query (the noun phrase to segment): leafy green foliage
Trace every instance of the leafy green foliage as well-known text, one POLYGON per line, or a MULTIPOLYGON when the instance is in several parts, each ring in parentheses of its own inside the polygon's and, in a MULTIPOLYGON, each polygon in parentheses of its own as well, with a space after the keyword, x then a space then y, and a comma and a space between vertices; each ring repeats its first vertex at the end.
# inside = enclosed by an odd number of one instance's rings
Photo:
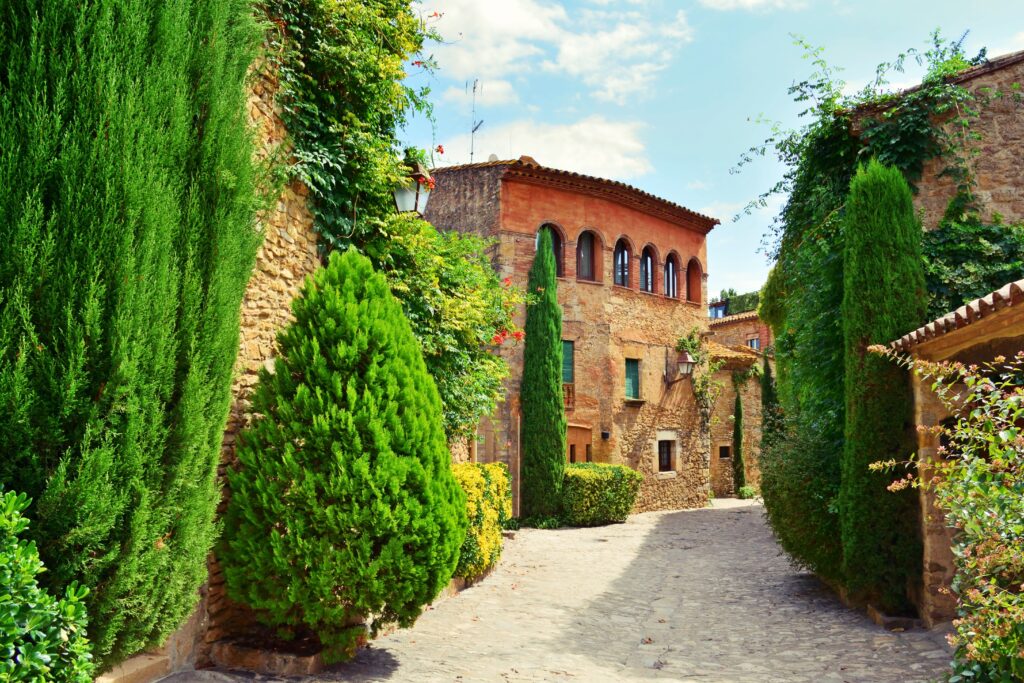
POLYGON ((26 495, 0 491, 0 680, 7 682, 51 681, 55 683, 91 683, 93 668, 86 632, 86 612, 84 601, 89 589, 73 583, 66 588, 65 597, 57 600, 38 585, 37 578, 45 569, 34 544, 18 538, 29 527, 29 521, 22 515, 30 503, 26 495))
POLYGON ((230 476, 231 496, 227 514, 222 560, 230 596, 254 608, 263 620, 287 638, 312 632, 323 645, 325 660, 336 661, 351 655, 365 637, 364 623, 372 619, 372 634, 389 622, 408 627, 453 576, 467 527, 465 497, 452 475, 442 422, 440 401, 410 327, 384 279, 363 256, 352 250, 331 255, 328 265, 314 274, 292 306, 296 321, 280 333, 274 372, 263 372, 253 399, 255 422, 241 435, 238 456, 241 469, 230 476))
POLYGON ((888 342, 923 323, 925 294, 921 246, 921 227, 915 215, 910 188, 899 170, 873 160, 859 171, 851 184, 845 220, 844 295, 842 307, 846 360, 845 378, 846 426, 839 501, 845 582, 852 594, 879 601, 881 608, 892 611, 909 608, 906 585, 919 572, 921 555, 914 496, 890 494, 884 476, 868 468, 876 459, 905 459, 913 449, 913 400, 906 372, 866 350, 869 345, 888 342))
POLYGON ((528 295, 533 297, 526 307, 524 365, 521 387, 521 513, 525 516, 556 516, 559 510, 566 449, 566 422, 562 384, 562 312, 557 300, 557 282, 551 232, 546 229, 541 231, 535 257, 528 276, 528 295))
POLYGON ((728 315, 733 315, 758 309, 760 291, 749 292, 742 294, 738 294, 735 289, 722 289, 718 299, 712 302, 721 301, 728 301, 728 315))
POLYGON ((217 534, 214 517, 219 498, 216 475, 238 343, 240 305, 260 240, 254 225, 259 180, 247 118, 247 74, 260 43, 250 4, 238 0, 97 0, 93 2, 0 0, 2 87, 0 89, 0 222, 0 423, 0 484, 33 498, 31 535, 48 570, 40 580, 55 595, 75 582, 86 588, 93 652, 101 669, 158 644, 193 611, 207 573, 206 559, 217 534))
POLYGON ((969 128, 985 101, 1002 94, 974 95, 948 78, 985 58, 983 53, 971 60, 963 54, 961 42, 946 42, 936 33, 926 51, 909 50, 894 61, 879 66, 875 80, 854 96, 843 95, 844 84, 823 58, 823 51, 797 39, 815 69, 813 75, 789 88, 795 100, 804 105, 805 125, 790 131, 774 125, 769 139, 743 156, 740 167, 772 152, 788 169, 782 180, 746 208, 748 212, 767 205, 768 196, 780 192, 789 196, 776 224, 771 253, 778 259, 762 292, 759 312, 775 331, 779 402, 786 418, 777 441, 768 445, 762 452, 762 488, 768 517, 784 548, 800 563, 833 582, 843 582, 842 549, 831 534, 838 532, 839 458, 844 449, 846 370, 842 321, 836 314, 844 299, 845 199, 856 168, 862 160, 875 157, 901 170, 910 179, 918 178, 926 161, 941 155, 961 190, 960 206, 970 206, 972 144, 978 140, 969 128), (885 91, 888 76, 901 72, 908 59, 926 66, 927 74, 920 88, 900 98, 885 91))
POLYGON ((469 526, 465 540, 460 550, 456 576, 471 580, 477 579, 496 565, 501 555, 503 544, 502 529, 512 516, 512 505, 510 483, 507 466, 503 463, 461 463, 452 466, 454 476, 466 495, 467 511, 469 526))
POLYGON ((750 485, 746 485, 738 488, 738 495, 739 499, 743 500, 752 499, 758 497, 758 492, 756 488, 750 485))
POLYGON ((927 318, 934 319, 1024 276, 1024 225, 1005 225, 997 220, 991 224, 983 222, 977 215, 969 215, 960 220, 944 220, 936 230, 924 233, 922 248, 925 260, 927 286, 930 297, 927 318))
MULTIPOLYGON (((406 85, 405 63, 420 52, 425 40, 434 36, 414 10, 412 0, 265 0, 262 6, 278 29, 272 32, 270 54, 280 75, 283 119, 294 143, 295 164, 290 170, 310 188, 316 228, 328 248, 345 247, 372 234, 370 219, 383 217, 394 211, 391 191, 406 173, 397 151, 397 133, 411 111, 429 112, 426 88, 416 90, 406 85)), ((430 69, 429 60, 419 59, 412 63, 418 69, 430 69)))
POLYGON ((779 402, 776 384, 773 374, 772 367, 768 354, 764 354, 760 381, 762 417, 761 422, 762 434, 761 443, 763 448, 778 438, 784 429, 783 416, 779 402))
MULTIPOLYGON (((911 473, 893 482, 889 489, 896 491, 922 485, 933 489, 939 506, 945 510, 945 521, 955 529, 953 554, 956 567, 953 588, 958 600, 959 619, 954 622, 955 663, 950 682, 1008 683, 1024 679, 1024 495, 1024 364, 1024 351, 1009 360, 1000 356, 981 367, 895 358, 925 379, 933 378, 932 388, 955 419, 952 424, 938 428, 935 436, 945 443, 935 460, 918 460, 919 476, 911 473)), ((890 469, 901 464, 894 460, 876 463, 876 469, 890 469)), ((896 357, 887 347, 874 348, 883 356, 896 357)))
POLYGON ((744 431, 742 397, 740 389, 741 385, 735 381, 736 393, 733 417, 733 457, 732 461, 733 475, 733 490, 738 492, 746 486, 746 478, 743 441, 743 429, 744 431))
POLYGON ((375 238, 366 242, 361 249, 387 277, 392 292, 400 302, 422 349, 427 368, 437 386, 443 405, 446 433, 449 439, 473 436, 481 417, 492 414, 503 391, 503 381, 508 374, 507 362, 488 348, 509 340, 519 341, 524 335, 514 324, 513 313, 524 300, 522 290, 498 279, 486 253, 491 242, 474 236, 455 233, 442 234, 414 214, 393 214, 380 222, 375 238))
POLYGON ((566 466, 562 492, 565 523, 574 526, 596 526, 624 522, 632 510, 643 478, 640 473, 627 466, 593 463, 575 463, 566 466))

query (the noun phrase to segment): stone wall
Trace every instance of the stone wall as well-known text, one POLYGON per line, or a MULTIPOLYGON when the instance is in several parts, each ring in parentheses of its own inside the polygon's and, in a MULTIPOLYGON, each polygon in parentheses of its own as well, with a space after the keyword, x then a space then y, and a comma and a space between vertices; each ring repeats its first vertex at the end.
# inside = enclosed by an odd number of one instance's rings
MULTIPOLYGON (((711 428, 711 455, 710 470, 713 494, 718 498, 735 495, 733 484, 733 459, 735 455, 733 444, 734 414, 736 391, 732 376, 733 370, 744 371, 750 364, 739 365, 734 362, 726 365, 717 373, 715 379, 722 384, 722 390, 715 405, 711 428), (730 456, 727 460, 721 457, 722 446, 729 448, 730 456)), ((758 377, 751 377, 742 386, 740 390, 744 413, 744 427, 743 440, 746 484, 760 488, 760 474, 759 463, 762 415, 760 383, 758 377)))
MULTIPOLYGON (((1014 84, 1024 84, 1024 57, 1018 53, 993 60, 990 64, 976 68, 967 73, 960 84, 978 95, 979 118, 971 125, 971 134, 980 134, 980 141, 973 144, 977 154, 971 157, 971 168, 977 180, 977 195, 986 220, 998 213, 1008 222, 1024 221, 1024 164, 1020 163, 1021 146, 1024 141, 1024 103, 1016 101, 1011 90, 1014 84), (1000 91, 1008 95, 985 103, 986 92, 1000 91)), ((928 161, 925 165, 914 204, 922 212, 925 229, 931 230, 937 227, 956 189, 954 180, 941 176, 949 161, 939 158, 928 161)))
POLYGON ((727 347, 748 347, 751 339, 759 339, 759 350, 763 351, 769 348, 773 343, 773 338, 770 328, 760 320, 755 311, 751 311, 710 321, 709 325, 714 341, 727 347))
MULTIPOLYGON (((307 188, 297 180, 283 189, 272 208, 258 218, 265 237, 242 304, 241 338, 233 389, 234 401, 231 407, 222 449, 221 478, 236 461, 235 444, 238 433, 248 420, 249 400, 261 368, 269 367, 273 358, 277 331, 292 320, 291 301, 296 296, 306 277, 320 266, 312 216, 307 206, 307 188)), ((226 596, 223 575, 215 557, 210 556, 210 576, 205 608, 209 619, 197 658, 202 664, 208 656, 212 643, 251 624, 252 616, 246 609, 230 601, 226 596)), ((287 134, 274 99, 278 84, 274 75, 263 72, 254 82, 249 101, 249 115, 258 135, 260 159, 283 154, 287 134)))

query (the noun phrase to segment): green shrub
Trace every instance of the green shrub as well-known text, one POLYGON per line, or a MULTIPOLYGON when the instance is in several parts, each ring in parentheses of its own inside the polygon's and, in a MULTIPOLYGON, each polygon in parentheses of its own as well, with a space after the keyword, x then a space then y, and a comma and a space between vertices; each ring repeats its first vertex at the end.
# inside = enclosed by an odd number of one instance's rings
POLYGON ((218 527, 213 522, 220 498, 216 475, 238 347, 241 302, 261 238, 254 225, 259 181, 247 111, 247 74, 261 42, 251 3, 243 0, 0 0, 0 218, 0 485, 32 498, 30 534, 47 569, 39 582, 56 595, 74 582, 86 587, 93 653, 101 669, 163 641, 195 608, 218 527))
POLYGON ((924 276, 921 255, 921 227, 915 215, 910 188, 899 170, 872 161, 857 171, 846 203, 844 267, 844 297, 842 307, 846 357, 845 366, 846 423, 841 482, 838 499, 843 547, 844 582, 853 596, 874 602, 889 612, 910 609, 906 593, 908 581, 919 575, 921 554, 917 524, 917 499, 910 490, 896 496, 888 491, 885 474, 868 469, 873 461, 891 459, 905 460, 914 448, 912 393, 906 371, 867 351, 869 344, 886 343, 917 327, 923 321, 925 302, 924 276))
POLYGON ((562 491, 565 523, 575 526, 595 526, 625 521, 633 508, 643 477, 640 473, 627 466, 592 463, 569 464, 565 470, 565 478, 562 491))
POLYGON ((93 670, 85 629, 86 613, 83 601, 89 590, 76 584, 68 585, 64 599, 56 600, 38 585, 37 578, 45 570, 33 543, 18 538, 28 527, 28 521, 22 514, 30 503, 26 495, 8 492, 0 494, 0 682, 24 682, 46 681, 58 683, 90 683, 93 670))
POLYGON ((469 525, 460 553, 455 575, 471 580, 478 578, 494 566, 500 558, 503 544, 502 528, 512 516, 511 494, 507 467, 502 463, 463 463, 452 466, 455 478, 466 495, 467 514, 469 525))
MULTIPOLYGON (((944 458, 927 463, 930 468, 919 473, 925 485, 934 488, 938 505, 945 510, 945 521, 955 529, 953 555, 956 571, 952 587, 958 601, 959 620, 954 621, 955 633, 950 641, 956 647, 953 680, 992 683, 1024 680, 1024 543, 1024 402, 1021 395, 1024 384, 1024 351, 1011 360, 1000 358, 979 367, 912 360, 907 362, 921 376, 934 379, 934 390, 950 413, 958 417, 938 435, 945 441, 944 458)), ((914 477, 912 473, 893 483, 892 488, 909 487, 914 477)))
POLYGON ((745 500, 748 499, 753 499, 758 497, 759 493, 756 487, 748 485, 744 485, 738 489, 738 497, 745 500))
POLYGON ((562 384, 562 312, 557 300, 557 283, 551 233, 546 228, 540 232, 537 249, 529 274, 528 293, 534 299, 527 305, 525 327, 526 334, 521 387, 521 469, 520 474, 521 514, 527 516, 558 516, 566 448, 566 422, 562 384))
POLYGON ((746 487, 746 478, 743 439, 743 433, 744 427, 741 383, 734 378, 734 386, 736 390, 734 409, 734 418, 732 442, 733 446, 733 490, 738 493, 742 488, 746 487))
POLYGON ((262 620, 287 638, 312 633, 321 641, 326 661, 345 659, 364 641, 366 625, 374 636, 384 624, 410 625, 453 576, 467 527, 465 498, 452 474, 438 396, 410 327, 386 282, 366 258, 351 250, 332 254, 327 266, 314 273, 293 305, 295 321, 278 335, 279 352, 273 372, 263 372, 253 398, 254 422, 240 437, 238 453, 241 468, 230 476, 231 497, 227 513, 222 557, 229 596, 255 609, 262 620))

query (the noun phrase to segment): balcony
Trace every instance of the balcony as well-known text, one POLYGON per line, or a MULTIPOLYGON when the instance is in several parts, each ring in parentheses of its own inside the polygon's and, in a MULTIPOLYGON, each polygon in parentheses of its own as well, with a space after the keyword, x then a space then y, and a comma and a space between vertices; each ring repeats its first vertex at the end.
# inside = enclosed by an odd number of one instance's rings
POLYGON ((575 406, 575 387, 574 383, 563 383, 563 394, 565 409, 568 410, 573 410, 575 406))

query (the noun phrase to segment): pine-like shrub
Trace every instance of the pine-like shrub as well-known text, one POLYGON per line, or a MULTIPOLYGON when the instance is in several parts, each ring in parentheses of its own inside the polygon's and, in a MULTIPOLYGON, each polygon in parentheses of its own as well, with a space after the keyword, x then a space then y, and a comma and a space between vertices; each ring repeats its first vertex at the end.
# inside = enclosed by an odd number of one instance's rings
POLYGON ((633 509, 643 477, 640 473, 627 466, 595 463, 576 463, 566 465, 562 493, 565 522, 573 526, 596 526, 624 522, 633 509))
POLYGON ((45 571, 34 543, 19 538, 30 524, 23 514, 29 503, 27 496, 10 492, 0 493, 0 682, 18 682, 91 683, 93 667, 85 630, 86 612, 83 601, 89 590, 74 583, 68 586, 62 599, 57 600, 38 585, 37 577, 45 571))
POLYGON ((39 580, 55 595, 74 582, 86 587, 94 655, 101 669, 162 641, 195 607, 216 532, 214 517, 219 498, 216 473, 238 344, 240 304, 260 240, 254 225, 258 179, 246 110, 248 70, 260 42, 250 3, 239 0, 0 0, 0 271, 0 486, 26 493, 32 500, 30 533, 48 570, 39 580))
POLYGON ((466 495, 467 515, 469 526, 460 552, 456 575, 473 581, 495 566, 500 558, 503 546, 502 528, 511 517, 511 494, 507 466, 502 463, 460 463, 452 467, 455 478, 466 495))
POLYGON ((887 343, 921 324, 926 300, 921 252, 921 228, 914 211, 910 189, 900 171, 873 161, 856 173, 846 202, 843 317, 846 360, 845 367, 846 423, 839 502, 845 583, 851 594, 880 603, 881 608, 894 611, 907 608, 906 585, 920 570, 920 547, 917 530, 916 499, 913 490, 894 495, 887 490, 888 481, 884 473, 868 469, 872 462, 891 459, 905 460, 913 450, 913 399, 906 371, 867 351, 869 344, 887 343))
POLYGON ((262 620, 286 638, 313 633, 323 646, 325 660, 337 661, 351 655, 364 640, 367 626, 372 634, 389 622, 408 627, 453 576, 467 527, 465 498, 453 476, 442 423, 440 399, 409 326, 386 281, 364 257, 352 250, 331 255, 328 265, 314 273, 293 305, 295 321, 278 335, 279 354, 273 372, 263 372, 253 398, 254 423, 240 435, 238 454, 240 469, 229 477, 231 497, 227 513, 222 559, 229 596, 255 609, 262 620))
POLYGON ((521 389, 521 451, 520 488, 522 516, 553 516, 558 514, 566 451, 566 422, 562 384, 562 312, 557 300, 556 271, 550 231, 545 229, 540 232, 535 258, 529 272, 527 292, 535 298, 527 305, 525 327, 526 334, 521 389))
POLYGON ((762 416, 761 425, 762 431, 761 440, 762 450, 770 443, 779 437, 783 429, 783 416, 778 397, 777 388, 768 354, 764 354, 762 370, 760 381, 761 387, 761 398, 762 416))
POLYGON ((732 440, 733 444, 733 490, 739 495, 740 490, 746 486, 746 479, 743 440, 744 421, 741 388, 741 383, 735 383, 736 391, 734 410, 734 419, 732 440))

